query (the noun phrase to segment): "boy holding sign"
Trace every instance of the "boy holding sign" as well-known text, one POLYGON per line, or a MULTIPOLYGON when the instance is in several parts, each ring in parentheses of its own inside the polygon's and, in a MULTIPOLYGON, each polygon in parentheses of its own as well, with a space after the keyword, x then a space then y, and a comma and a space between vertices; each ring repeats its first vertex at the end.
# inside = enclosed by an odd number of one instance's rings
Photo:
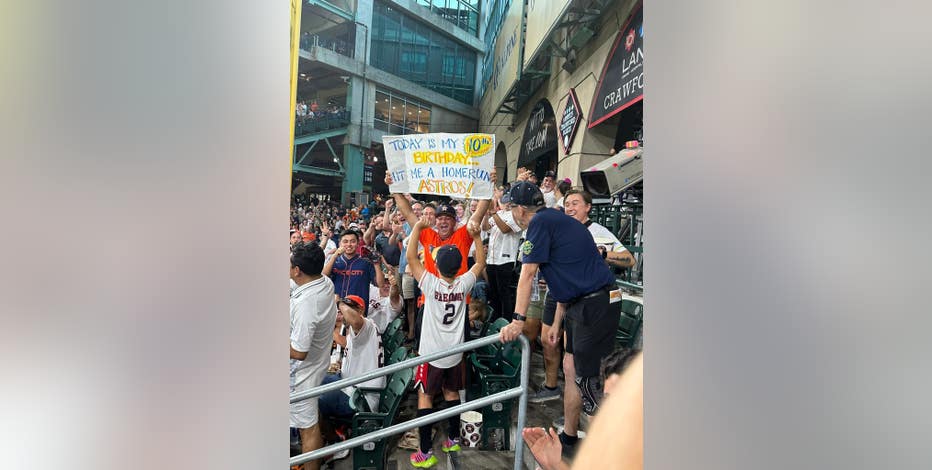
MULTIPOLYGON (((407 247, 406 257, 413 275, 425 293, 424 314, 422 336, 418 354, 423 355, 434 353, 463 342, 467 318, 468 295, 485 266, 485 255, 478 228, 474 227, 469 233, 477 248, 477 261, 470 271, 462 275, 456 274, 465 258, 455 246, 449 245, 440 246, 433 250, 439 275, 428 272, 419 260, 417 246, 411 242, 407 247)), ((445 408, 460 405, 459 391, 465 387, 465 367, 462 353, 419 365, 415 375, 415 387, 418 391, 418 417, 430 414, 434 411, 434 397, 442 392, 445 408)), ((438 461, 432 451, 431 433, 432 423, 419 428, 420 445, 418 451, 410 455, 413 467, 426 468, 433 466, 438 461)), ((442 445, 443 452, 456 452, 460 450, 459 439, 459 415, 448 418, 448 436, 442 445)), ((426 221, 422 219, 413 226, 413 237, 429 228, 426 221)))

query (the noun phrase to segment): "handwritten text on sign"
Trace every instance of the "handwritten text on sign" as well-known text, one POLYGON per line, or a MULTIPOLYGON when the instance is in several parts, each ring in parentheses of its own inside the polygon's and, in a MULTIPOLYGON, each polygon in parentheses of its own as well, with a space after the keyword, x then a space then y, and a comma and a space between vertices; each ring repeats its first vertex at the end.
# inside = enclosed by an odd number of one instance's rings
POLYGON ((388 172, 392 175, 393 183, 390 188, 391 193, 408 193, 441 195, 457 198, 490 199, 492 195, 491 171, 494 163, 495 135, 489 134, 461 134, 436 133, 400 136, 383 136, 383 142, 388 172))

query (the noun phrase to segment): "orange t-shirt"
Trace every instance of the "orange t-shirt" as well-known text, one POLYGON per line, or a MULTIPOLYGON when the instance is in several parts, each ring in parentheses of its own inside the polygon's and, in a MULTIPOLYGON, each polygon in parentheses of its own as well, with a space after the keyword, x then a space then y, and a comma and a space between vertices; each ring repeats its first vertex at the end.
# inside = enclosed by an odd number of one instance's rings
POLYGON ((441 239, 435 230, 431 228, 426 228, 421 231, 419 240, 425 251, 424 256, 424 265, 426 270, 434 275, 439 276, 433 256, 434 249, 444 245, 452 244, 457 246, 462 256, 462 261, 461 266, 457 273, 457 276, 464 274, 468 270, 467 263, 467 257, 473 242, 473 238, 469 234, 464 225, 453 232, 453 233, 448 239, 441 239))

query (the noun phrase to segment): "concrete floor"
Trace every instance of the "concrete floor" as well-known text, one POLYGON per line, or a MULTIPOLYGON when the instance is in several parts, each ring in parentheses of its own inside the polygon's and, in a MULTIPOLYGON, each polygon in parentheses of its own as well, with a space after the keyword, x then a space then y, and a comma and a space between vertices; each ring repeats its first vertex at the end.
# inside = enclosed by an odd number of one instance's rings
MULTIPOLYGON (((446 424, 442 424, 434 438, 434 449, 439 461, 432 469, 444 470, 457 468, 465 470, 478 469, 512 469, 514 465, 514 451, 492 451, 464 448, 458 455, 458 465, 454 465, 440 450, 440 442, 445 436, 446 424)), ((562 416, 562 400, 552 400, 541 404, 528 403, 527 426, 536 426, 547 427, 552 426, 553 421, 562 416)), ((409 461, 409 456, 412 450, 402 449, 397 446, 401 436, 395 436, 388 441, 390 451, 386 470, 413 469, 409 461)), ((535 351, 531 357, 531 372, 530 381, 532 394, 544 380, 543 359, 540 351, 535 351)), ((416 395, 413 391, 408 394, 399 412, 399 421, 409 420, 416 415, 416 395)), ((346 458, 329 464, 325 468, 336 470, 352 470, 352 455, 346 458)), ((524 450, 523 467, 532 470, 537 467, 529 450, 525 445, 524 450)), ((517 414, 517 405, 513 411, 512 442, 524 445, 516 428, 517 414)), ((564 381, 560 378, 561 389, 564 381)))

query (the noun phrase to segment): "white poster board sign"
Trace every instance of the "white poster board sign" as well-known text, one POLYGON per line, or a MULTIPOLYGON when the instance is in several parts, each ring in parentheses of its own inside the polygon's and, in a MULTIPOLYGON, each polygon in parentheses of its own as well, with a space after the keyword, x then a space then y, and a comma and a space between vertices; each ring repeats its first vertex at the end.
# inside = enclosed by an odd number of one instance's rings
POLYGON ((389 188, 392 193, 426 194, 450 197, 456 199, 491 199, 493 190, 491 172, 494 164, 495 136, 491 134, 464 134, 435 133, 397 136, 386 136, 382 137, 387 168, 392 177, 393 183, 389 188))

